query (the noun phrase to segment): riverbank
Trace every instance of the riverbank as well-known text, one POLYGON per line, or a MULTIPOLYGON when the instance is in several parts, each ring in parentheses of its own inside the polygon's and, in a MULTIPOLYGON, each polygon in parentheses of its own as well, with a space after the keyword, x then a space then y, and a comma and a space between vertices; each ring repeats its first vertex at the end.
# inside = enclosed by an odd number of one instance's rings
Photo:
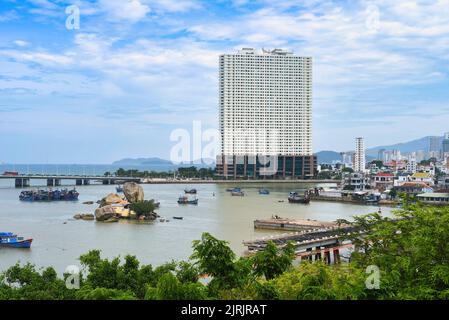
MULTIPOLYGON (((364 205, 364 203, 354 199, 347 197, 337 197, 319 196, 315 196, 315 195, 311 197, 311 201, 335 202, 346 203, 351 204, 364 205)), ((392 200, 381 200, 373 205, 385 206, 389 206, 394 207, 401 203, 400 202, 392 200)))
MULTIPOLYGON (((241 241, 269 236, 282 231, 254 229, 254 221, 277 215, 283 218, 326 221, 334 221, 341 218, 350 220, 353 215, 361 215, 379 211, 377 206, 331 202, 313 201, 308 205, 287 203, 289 192, 293 190, 300 192, 304 190, 325 185, 320 183, 315 185, 305 184, 276 183, 264 184, 260 181, 246 184, 242 181, 227 184, 199 184, 189 181, 189 186, 181 184, 142 184, 146 199, 154 199, 160 203, 160 208, 155 210, 161 217, 171 221, 162 223, 158 219, 152 222, 140 223, 134 221, 122 220, 116 223, 98 223, 94 221, 74 220, 73 216, 78 213, 94 213, 97 204, 83 204, 97 201, 107 194, 116 192, 114 185, 77 186, 80 201, 70 202, 49 202, 35 203, 19 201, 19 190, 12 188, 0 188, 0 205, 8 210, 0 211, 0 223, 3 231, 9 231, 34 239, 32 249, 27 251, 7 250, 0 250, 0 270, 4 270, 18 261, 35 263, 40 267, 53 265, 61 275, 68 265, 79 265, 78 257, 91 249, 100 249, 106 257, 128 254, 136 255, 142 262, 159 265, 172 259, 179 260, 184 259, 190 255, 192 241, 198 239, 202 232, 208 232, 228 241, 234 252, 239 256, 246 249, 241 241), (198 206, 178 205, 177 200, 187 187, 197 189, 198 206), (245 197, 233 197, 225 189, 239 185, 245 192, 245 197), (262 187, 269 189, 270 195, 260 195, 258 191, 262 187), (184 217, 181 221, 172 218, 176 217, 184 217)), ((388 214, 391 208, 385 207, 382 214, 388 214)))
POLYGON ((337 180, 286 180, 267 179, 251 180, 244 180, 240 179, 226 180, 197 180, 193 179, 185 180, 163 179, 148 179, 142 178, 141 184, 265 184, 263 183, 274 184, 278 183, 281 184, 307 184, 328 183, 332 183, 336 184, 341 181, 337 180))

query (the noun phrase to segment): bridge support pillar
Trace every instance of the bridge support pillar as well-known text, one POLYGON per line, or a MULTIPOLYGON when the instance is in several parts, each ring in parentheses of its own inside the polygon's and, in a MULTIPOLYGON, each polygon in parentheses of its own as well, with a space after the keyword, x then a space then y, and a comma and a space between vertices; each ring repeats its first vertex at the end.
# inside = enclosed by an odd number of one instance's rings
POLYGON ((83 182, 84 185, 90 185, 90 180, 88 179, 84 179, 83 182))
POLYGON ((59 179, 55 179, 54 181, 54 185, 57 186, 61 186, 61 180, 59 179))
POLYGON ((312 248, 309 248, 305 250, 309 252, 308 259, 311 263, 313 260, 313 255, 311 254, 312 248))
POLYGON ((81 179, 76 179, 76 184, 77 186, 81 186, 83 184, 83 180, 81 179))
POLYGON ((28 179, 19 178, 15 179, 15 187, 18 188, 29 187, 30 185, 30 180, 28 179))
POLYGON ((103 185, 109 185, 110 184, 110 180, 104 180, 102 181, 103 185))
POLYGON ((340 256, 339 249, 334 249, 333 252, 333 256, 334 264, 339 264, 340 262, 340 256))
MULTIPOLYGON (((321 252, 317 252, 315 255, 315 261, 317 261, 321 260, 322 255, 321 252)), ((316 250, 321 250, 321 248, 319 247, 317 247, 316 250)))
POLYGON ((54 186, 55 184, 54 179, 47 179, 47 186, 54 186))
POLYGON ((324 251, 324 261, 325 263, 330 265, 331 263, 331 255, 330 251, 326 251, 325 253, 324 251))
POLYGON ((30 179, 22 179, 23 183, 23 187, 30 187, 30 179))

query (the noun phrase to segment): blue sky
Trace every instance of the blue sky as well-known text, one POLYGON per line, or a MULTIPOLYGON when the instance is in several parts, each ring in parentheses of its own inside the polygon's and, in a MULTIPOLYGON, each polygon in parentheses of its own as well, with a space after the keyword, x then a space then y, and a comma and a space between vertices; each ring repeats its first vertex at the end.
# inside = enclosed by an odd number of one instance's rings
POLYGON ((362 1, 222 0, 212 1, 190 0, 1 0, 0 5, 0 162, 21 163, 109 163, 120 158, 156 156, 168 159, 173 143, 169 139, 171 130, 181 128, 191 131, 193 120, 201 121, 203 129, 217 128, 217 82, 218 54, 236 51, 239 47, 284 48, 314 58, 313 150, 351 150, 354 144, 354 136, 364 136, 367 146, 385 145, 430 135, 441 135, 449 129, 449 0, 431 1, 408 1, 382 0, 362 1), (80 29, 68 30, 65 25, 67 17, 65 10, 71 4, 80 8, 80 29))

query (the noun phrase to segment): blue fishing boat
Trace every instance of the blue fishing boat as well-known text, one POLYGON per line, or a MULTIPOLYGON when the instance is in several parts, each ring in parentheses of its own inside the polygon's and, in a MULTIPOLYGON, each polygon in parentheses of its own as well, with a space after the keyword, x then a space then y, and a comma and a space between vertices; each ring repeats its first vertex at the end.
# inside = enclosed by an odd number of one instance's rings
POLYGON ((122 186, 118 185, 117 187, 116 185, 116 192, 119 193, 123 192, 124 191, 122 186))
POLYGON ((23 237, 19 237, 16 235, 10 232, 0 232, 0 247, 21 248, 30 248, 32 243, 33 239, 24 239, 23 237))
POLYGON ((263 195, 267 195, 270 194, 269 190, 264 188, 260 189, 259 190, 259 194, 263 195))
POLYGON ((70 190, 66 189, 58 190, 45 190, 39 189, 41 190, 30 190, 22 191, 19 196, 19 200, 24 201, 32 201, 30 202, 37 201, 74 201, 78 200, 79 193, 74 189, 70 190))
POLYGON ((178 199, 178 204, 192 204, 196 205, 198 204, 198 200, 197 198, 191 199, 190 199, 186 196, 180 196, 178 199))
POLYGON ((225 190, 228 192, 241 192, 241 188, 239 187, 233 187, 235 188, 229 188, 225 190))

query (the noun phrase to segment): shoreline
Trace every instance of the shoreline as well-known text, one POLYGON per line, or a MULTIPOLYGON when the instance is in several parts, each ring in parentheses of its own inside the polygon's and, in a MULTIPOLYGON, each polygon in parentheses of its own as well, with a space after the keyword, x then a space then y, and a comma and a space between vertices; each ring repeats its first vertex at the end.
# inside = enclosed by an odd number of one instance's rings
POLYGON ((328 183, 334 183, 338 185, 339 181, 333 180, 274 180, 270 179, 262 180, 241 180, 237 179, 235 180, 169 180, 143 181, 139 183, 144 184, 236 184, 234 183, 241 184, 252 184, 275 183, 284 183, 288 184, 297 183, 307 184, 328 183))

